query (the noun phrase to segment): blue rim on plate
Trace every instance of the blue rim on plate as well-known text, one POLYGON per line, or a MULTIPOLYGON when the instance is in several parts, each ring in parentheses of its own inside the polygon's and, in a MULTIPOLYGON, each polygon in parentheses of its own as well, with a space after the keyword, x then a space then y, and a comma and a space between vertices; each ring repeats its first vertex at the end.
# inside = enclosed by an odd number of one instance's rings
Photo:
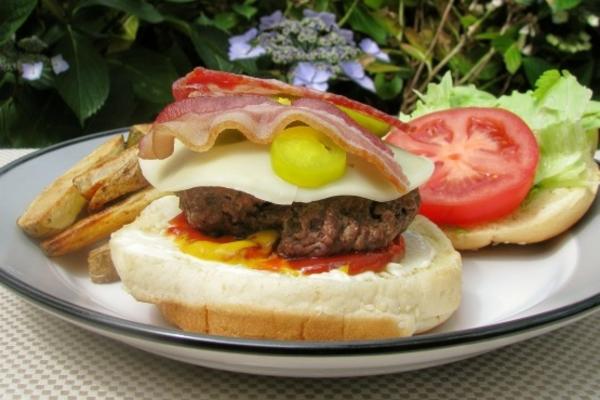
MULTIPOLYGON (((132 321, 104 314, 63 300, 39 290, 0 268, 0 283, 41 307, 65 317, 100 329, 163 343, 212 350, 251 353, 269 355, 353 355, 397 353, 412 351, 422 351, 483 341, 521 333, 530 330, 565 321, 600 308, 600 292, 587 298, 565 306, 531 316, 485 326, 457 331, 422 335, 405 338, 367 341, 335 342, 309 342, 244 339, 191 333, 132 321)), ((33 152, 10 163, 0 169, 0 177, 20 165, 30 161, 42 155, 73 144, 126 131, 128 128, 120 128, 76 138, 33 152)))

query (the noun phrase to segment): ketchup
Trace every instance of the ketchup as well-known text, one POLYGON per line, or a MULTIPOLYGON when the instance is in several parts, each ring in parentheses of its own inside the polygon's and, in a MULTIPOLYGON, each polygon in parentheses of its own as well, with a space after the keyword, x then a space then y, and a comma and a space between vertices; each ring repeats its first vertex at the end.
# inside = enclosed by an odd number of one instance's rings
MULTIPOLYGON (((380 272, 395 258, 402 256, 405 250, 404 240, 399 234, 387 248, 364 252, 355 252, 347 254, 324 257, 313 257, 298 259, 287 259, 279 256, 271 250, 274 243, 263 245, 257 242, 255 246, 242 248, 237 257, 220 260, 229 263, 239 263, 251 268, 283 272, 292 271, 306 275, 322 273, 342 268, 350 275, 355 275, 367 271, 380 272)), ((206 234, 191 226, 187 221, 183 212, 169 221, 170 225, 167 229, 168 234, 174 236, 179 243, 195 243, 206 242, 224 244, 235 242, 240 240, 232 236, 226 236, 214 237, 206 234)), ((242 240, 252 240, 248 238, 242 240)))

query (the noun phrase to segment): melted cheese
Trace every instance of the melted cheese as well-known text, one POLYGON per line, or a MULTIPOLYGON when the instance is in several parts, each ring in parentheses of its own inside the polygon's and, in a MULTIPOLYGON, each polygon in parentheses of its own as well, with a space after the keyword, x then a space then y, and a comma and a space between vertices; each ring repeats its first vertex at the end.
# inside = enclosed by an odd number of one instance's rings
MULTIPOLYGON (((174 153, 164 160, 139 160, 143 175, 152 185, 162 191, 179 191, 197 187, 209 186, 224 187, 250 194, 259 199, 277 204, 290 204, 294 202, 309 202, 340 195, 358 196, 380 202, 393 200, 401 196, 396 189, 371 165, 361 159, 349 155, 346 173, 342 178, 318 188, 301 188, 285 181, 276 175, 271 168, 269 146, 256 144, 248 141, 242 141, 237 143, 217 145, 205 153, 193 152, 177 141, 174 153)), ((396 148, 392 148, 396 160, 401 166, 410 183, 409 190, 416 188, 427 180, 433 172, 433 163, 425 158, 416 156, 396 148)))

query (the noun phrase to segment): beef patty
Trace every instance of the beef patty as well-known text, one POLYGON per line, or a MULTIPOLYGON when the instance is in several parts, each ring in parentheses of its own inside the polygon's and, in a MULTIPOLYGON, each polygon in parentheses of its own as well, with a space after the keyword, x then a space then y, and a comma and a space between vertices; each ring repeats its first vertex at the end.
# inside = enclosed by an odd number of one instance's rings
POLYGON ((369 251, 387 247, 413 221, 420 201, 417 189, 398 199, 386 202, 378 202, 354 196, 339 196, 308 203, 294 203, 290 205, 279 205, 264 201, 245 193, 222 187, 199 187, 179 192, 180 206, 190 224, 205 233, 212 235, 232 235, 240 237, 262 230, 271 229, 279 231, 280 238, 275 251, 284 258, 320 257, 359 251, 369 251))

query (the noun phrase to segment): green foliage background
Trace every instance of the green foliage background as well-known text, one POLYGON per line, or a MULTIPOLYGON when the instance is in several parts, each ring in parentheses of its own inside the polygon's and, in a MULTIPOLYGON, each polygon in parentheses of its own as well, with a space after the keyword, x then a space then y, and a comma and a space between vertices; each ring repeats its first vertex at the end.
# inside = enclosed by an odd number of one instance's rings
POLYGON ((355 31, 355 38, 372 37, 393 59, 388 65, 368 59, 361 60, 374 79, 377 91, 372 94, 349 82, 335 82, 329 89, 374 105, 392 114, 411 111, 416 99, 415 91, 422 91, 446 71, 451 70, 456 82, 474 84, 497 95, 516 89, 527 90, 542 72, 550 68, 568 69, 584 84, 592 88, 596 97, 600 92, 600 63, 598 19, 600 15, 600 2, 595 0, 431 1, 403 0, 310 0, 224 2, 181 0, 1 0, 0 8, 0 147, 41 146, 92 132, 151 120, 162 107, 171 100, 170 86, 173 80, 199 65, 221 70, 285 79, 288 73, 265 59, 230 62, 227 56, 228 38, 257 25, 260 17, 281 9, 287 16, 301 17, 303 8, 336 13, 340 26, 355 31), (40 80, 26 81, 21 77, 19 67, 22 63, 43 60, 46 66, 40 80), (49 65, 49 58, 60 53, 71 66, 67 72, 55 76, 49 65))

